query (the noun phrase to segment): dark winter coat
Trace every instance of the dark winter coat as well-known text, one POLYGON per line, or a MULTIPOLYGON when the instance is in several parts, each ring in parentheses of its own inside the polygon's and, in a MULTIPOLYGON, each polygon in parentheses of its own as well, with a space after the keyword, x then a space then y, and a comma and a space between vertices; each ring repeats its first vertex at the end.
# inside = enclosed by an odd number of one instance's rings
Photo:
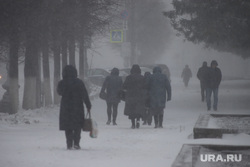
POLYGON ((145 86, 144 90, 145 98, 145 107, 149 108, 150 106, 150 101, 149 90, 147 86, 149 84, 150 76, 151 78, 151 73, 149 72, 145 72, 144 77, 144 82, 145 86))
POLYGON ((166 100, 171 100, 171 88, 170 83, 166 75, 161 73, 161 69, 160 67, 156 67, 153 69, 153 73, 150 78, 148 86, 150 99, 150 108, 155 109, 161 109, 165 108, 166 100), (167 94, 167 99, 166 96, 166 92, 167 94))
POLYGON ((203 64, 203 66, 199 68, 197 73, 197 77, 200 81, 200 83, 202 87, 206 87, 206 77, 208 70, 208 68, 206 64, 203 64))
POLYGON ((145 87, 144 82, 144 78, 141 74, 140 66, 134 65, 131 70, 131 74, 128 76, 126 78, 123 85, 123 91, 124 89, 126 93, 125 100, 125 105, 124 114, 128 116, 129 116, 129 118, 141 116, 143 114, 145 107, 145 93, 144 89, 145 87))
POLYGON ((107 95, 106 99, 107 103, 119 103, 120 101, 119 93, 122 89, 122 86, 123 82, 121 77, 119 77, 119 70, 117 68, 113 68, 111 72, 111 75, 106 77, 102 87, 101 92, 106 92, 107 94, 107 95))
POLYGON ((213 88, 211 89, 218 88, 221 82, 222 76, 221 70, 217 67, 215 68, 209 67, 208 70, 206 77, 206 87, 209 88, 213 88))
POLYGON ((60 105, 59 126, 60 130, 72 130, 81 128, 83 124, 84 118, 84 108, 83 104, 84 102, 88 110, 89 109, 91 108, 91 103, 85 86, 82 80, 78 79, 77 77, 77 73, 73 66, 67 66, 64 68, 63 75, 63 80, 59 81, 57 88, 57 91, 60 96, 62 96, 60 105))

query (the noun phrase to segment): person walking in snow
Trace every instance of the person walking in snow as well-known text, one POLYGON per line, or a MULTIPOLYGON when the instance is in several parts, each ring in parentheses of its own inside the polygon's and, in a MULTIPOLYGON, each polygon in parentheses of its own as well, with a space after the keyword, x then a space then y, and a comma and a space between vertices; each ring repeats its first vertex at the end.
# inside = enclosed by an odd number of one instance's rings
POLYGON ((64 130, 65 132, 66 137, 67 149, 71 150, 72 148, 76 149, 80 149, 81 128, 82 128, 83 123, 84 119, 84 108, 83 103, 85 103, 87 110, 87 112, 90 112, 91 107, 91 103, 89 99, 88 93, 84 84, 83 81, 78 78, 77 77, 77 71, 75 67, 71 65, 68 65, 64 67, 62 74, 63 79, 59 82, 57 87, 57 91, 60 96, 62 96, 60 105, 59 126, 60 130, 64 130))
POLYGON ((190 79, 192 77, 192 73, 188 65, 186 65, 182 72, 181 78, 182 76, 183 80, 183 81, 185 85, 185 87, 187 87, 190 79))
POLYGON ((164 110, 166 102, 171 100, 171 86, 169 81, 166 75, 164 73, 163 75, 160 67, 156 67, 153 69, 153 73, 152 76, 151 76, 148 84, 149 94, 150 109, 153 113, 154 116, 155 128, 163 128, 163 122, 164 110), (167 92, 167 96, 166 98, 166 94, 167 92))
POLYGON ((119 92, 122 90, 122 86, 123 82, 121 77, 119 75, 119 69, 117 68, 112 68, 110 76, 109 76, 106 77, 104 82, 102 86, 101 93, 105 93, 106 95, 107 110, 108 120, 106 124, 109 125, 110 125, 111 121, 111 114, 113 117, 112 121, 113 125, 117 125, 116 121, 118 110, 118 105, 120 102, 119 92))
POLYGON ((205 60, 202 65, 203 66, 199 68, 197 73, 197 77, 200 81, 201 95, 201 99, 203 103, 205 99, 206 85, 206 74, 208 70, 207 63, 205 60))
POLYGON ((141 70, 139 66, 140 65, 135 64, 137 65, 133 65, 130 71, 130 75, 127 76, 123 84, 123 89, 126 93, 125 98, 125 104, 124 115, 128 116, 128 117, 131 121, 132 125, 131 129, 139 128, 140 126, 140 119, 142 116, 143 112, 145 108, 144 87, 145 88, 144 82, 144 78, 141 74, 141 70))
POLYGON ((211 67, 208 70, 206 77, 206 94, 207 110, 210 111, 211 109, 211 97, 213 92, 213 99, 214 97, 213 103, 213 107, 214 111, 217 111, 218 100, 218 96, 219 86, 221 82, 222 76, 221 70, 217 67, 218 65, 217 61, 215 60, 214 59, 211 63, 211 67))

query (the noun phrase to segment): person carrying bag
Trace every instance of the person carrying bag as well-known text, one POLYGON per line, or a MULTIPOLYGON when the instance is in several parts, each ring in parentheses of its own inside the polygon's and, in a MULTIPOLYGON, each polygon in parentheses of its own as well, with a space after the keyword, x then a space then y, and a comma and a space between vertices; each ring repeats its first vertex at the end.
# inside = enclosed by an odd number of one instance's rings
POLYGON ((59 129, 65 131, 66 141, 68 150, 77 149, 77 150, 81 148, 80 146, 81 132, 82 126, 84 122, 84 116, 85 116, 83 103, 84 105, 85 103, 87 110, 90 114, 91 104, 88 93, 85 86, 84 82, 78 78, 77 77, 77 71, 75 67, 71 65, 68 65, 64 67, 62 74, 63 79, 59 82, 57 87, 57 91, 60 96, 62 96, 60 106, 59 125, 59 129))
POLYGON ((122 90, 122 86, 123 82, 121 77, 119 75, 119 69, 117 68, 113 68, 110 75, 106 77, 101 89, 101 91, 99 95, 100 98, 106 101, 107 107, 107 113, 108 119, 106 124, 110 126, 111 122, 112 121, 113 125, 117 125, 116 118, 117 118, 118 110, 118 106, 120 102, 119 92, 122 90), (111 115, 113 117, 112 120, 111 119, 111 115))

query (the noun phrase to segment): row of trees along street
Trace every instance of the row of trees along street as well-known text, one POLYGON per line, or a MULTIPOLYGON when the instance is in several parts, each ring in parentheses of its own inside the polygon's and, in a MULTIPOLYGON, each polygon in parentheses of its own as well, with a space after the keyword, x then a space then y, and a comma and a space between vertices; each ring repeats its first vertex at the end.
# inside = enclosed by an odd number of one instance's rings
POLYGON ((116 0, 28 0, 0 0, 0 46, 2 51, 1 60, 4 60, 4 55, 8 55, 6 61, 8 65, 8 74, 11 114, 18 112, 19 91, 18 88, 18 64, 20 57, 24 57, 24 74, 25 80, 24 84, 23 101, 22 105, 23 109, 34 109, 40 107, 41 95, 41 72, 39 66, 38 59, 42 54, 43 85, 45 100, 45 105, 58 104, 60 100, 56 92, 52 93, 52 89, 50 83, 50 79, 49 56, 53 56, 54 62, 54 88, 60 79, 61 68, 67 64, 75 65, 75 51, 79 48, 79 76, 83 79, 84 71, 84 62, 86 62, 86 44, 93 35, 102 34, 112 18, 110 11, 115 11, 118 5, 116 0))
POLYGON ((172 26, 178 33, 178 35, 182 35, 185 39, 194 43, 203 43, 206 47, 215 49, 215 50, 232 53, 242 57, 243 58, 250 58, 250 0, 208 0, 210 1, 202 0, 173 0, 172 3, 174 8, 173 10, 164 12, 164 15, 168 17, 171 21, 172 26))

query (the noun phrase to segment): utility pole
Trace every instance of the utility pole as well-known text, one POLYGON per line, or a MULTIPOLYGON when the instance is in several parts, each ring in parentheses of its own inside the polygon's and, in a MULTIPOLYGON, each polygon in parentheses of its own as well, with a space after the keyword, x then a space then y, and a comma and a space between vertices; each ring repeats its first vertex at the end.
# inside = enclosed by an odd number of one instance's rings
POLYGON ((135 9, 136 5, 134 0, 129 0, 129 12, 130 16, 128 22, 128 27, 129 39, 131 46, 131 52, 130 63, 131 65, 137 63, 136 54, 136 37, 135 20, 135 9))

